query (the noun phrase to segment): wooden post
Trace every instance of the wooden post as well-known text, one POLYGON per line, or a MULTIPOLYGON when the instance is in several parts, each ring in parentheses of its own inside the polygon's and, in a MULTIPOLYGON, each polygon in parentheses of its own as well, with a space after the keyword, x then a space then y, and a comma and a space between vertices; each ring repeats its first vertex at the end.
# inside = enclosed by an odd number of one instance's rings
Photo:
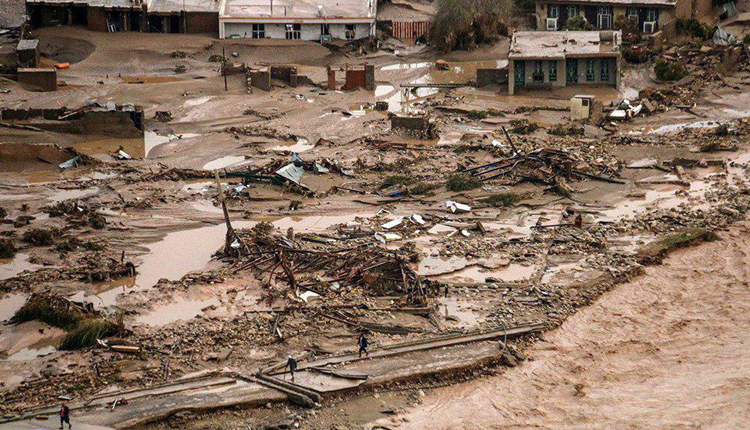
POLYGON ((223 191, 218 171, 215 172, 215 176, 217 184, 218 194, 218 198, 221 204, 224 217, 227 229, 225 240, 225 253, 228 253, 231 245, 236 235, 231 224, 225 199, 223 193, 223 191))
MULTIPOLYGON (((226 64, 225 47, 222 47, 222 67, 221 69, 224 76, 224 79, 225 91, 228 91, 227 77, 226 68, 226 64)), ((218 173, 217 176, 218 178, 218 173)))

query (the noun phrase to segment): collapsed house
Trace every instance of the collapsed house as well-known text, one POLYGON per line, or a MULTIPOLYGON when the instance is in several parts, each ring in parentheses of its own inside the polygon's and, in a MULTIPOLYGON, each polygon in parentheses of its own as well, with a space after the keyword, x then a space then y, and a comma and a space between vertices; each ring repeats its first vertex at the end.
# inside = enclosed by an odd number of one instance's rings
POLYGON ((91 31, 112 32, 127 31, 165 33, 202 33, 218 34, 218 20, 219 0, 75 0, 26 0, 27 14, 33 27, 42 27, 60 25, 74 25, 85 26, 91 31))
POLYGON ((326 0, 222 0, 219 15, 219 37, 223 39, 227 38, 280 39, 318 41, 325 42, 333 39, 354 40, 374 36, 377 10, 377 0, 352 0, 345 2, 326 0))
POLYGON ((619 88, 621 55, 620 51, 621 31, 575 31, 573 32, 517 32, 513 35, 509 55, 508 78, 508 94, 513 95, 519 88, 548 88, 569 86, 581 84, 592 84, 609 85, 619 88))

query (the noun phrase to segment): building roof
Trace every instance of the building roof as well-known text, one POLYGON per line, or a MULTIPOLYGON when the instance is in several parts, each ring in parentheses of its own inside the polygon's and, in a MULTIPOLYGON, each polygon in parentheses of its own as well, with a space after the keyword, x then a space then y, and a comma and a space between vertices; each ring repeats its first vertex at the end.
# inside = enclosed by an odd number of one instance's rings
POLYGON ((226 18, 250 19, 268 22, 298 21, 303 20, 313 21, 326 20, 338 20, 345 19, 374 21, 376 14, 377 0, 221 0, 220 17, 226 18))
MULTIPOLYGON (((150 13, 180 13, 183 9, 187 12, 210 12, 217 13, 219 9, 220 0, 144 0, 143 2, 150 13)), ((29 4, 64 4, 87 5, 90 7, 95 7, 124 9, 140 8, 140 5, 135 5, 133 0, 26 0, 29 4)))
POLYGON ((527 60, 563 59, 569 58, 605 57, 620 56, 619 48, 621 39, 621 31, 528 31, 526 32, 517 32, 513 34, 510 50, 508 58, 512 60, 522 59, 527 60))
POLYGON ((19 42, 16 49, 20 51, 27 50, 33 50, 37 49, 39 43, 39 39, 23 39, 19 41, 19 42))
POLYGON ((148 13, 178 13, 184 9, 188 12, 210 12, 217 13, 220 5, 220 0, 147 0, 148 8, 148 13))
POLYGON ((675 7, 676 3, 676 0, 541 0, 548 3, 561 3, 581 5, 611 5, 630 6, 663 7, 675 7))

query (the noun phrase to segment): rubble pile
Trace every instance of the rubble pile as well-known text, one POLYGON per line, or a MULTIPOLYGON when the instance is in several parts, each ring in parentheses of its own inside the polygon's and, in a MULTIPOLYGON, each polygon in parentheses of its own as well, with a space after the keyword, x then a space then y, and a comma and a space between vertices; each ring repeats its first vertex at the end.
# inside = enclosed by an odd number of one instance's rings
MULTIPOLYGON (((404 304, 425 304, 428 296, 436 294, 429 282, 425 283, 408 265, 408 261, 415 258, 414 253, 408 253, 389 251, 374 245, 373 237, 368 233, 364 233, 370 237, 362 243, 353 244, 345 237, 330 242, 325 238, 303 234, 295 235, 292 230, 285 236, 273 233, 268 226, 260 224, 250 230, 240 230, 238 241, 233 246, 241 256, 239 261, 234 264, 238 270, 253 270, 259 274, 267 285, 274 285, 280 280, 296 291, 302 289, 322 295, 350 294, 354 289, 370 296, 396 295, 404 298, 404 304), (347 242, 343 246, 337 242, 347 242)), ((355 238, 362 235, 352 232, 355 238)))

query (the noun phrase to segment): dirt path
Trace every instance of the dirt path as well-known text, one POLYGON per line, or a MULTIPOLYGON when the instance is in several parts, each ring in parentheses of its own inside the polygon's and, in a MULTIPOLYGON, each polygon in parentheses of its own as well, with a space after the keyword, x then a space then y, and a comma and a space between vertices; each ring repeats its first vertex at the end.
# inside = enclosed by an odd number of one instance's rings
POLYGON ((723 235, 723 240, 676 252, 663 265, 648 268, 647 274, 608 293, 590 307, 573 316, 559 329, 549 334, 528 353, 534 359, 499 376, 439 390, 426 397, 424 403, 404 416, 396 418, 402 429, 699 429, 745 428, 750 420, 750 349, 750 300, 748 282, 750 223, 745 222, 723 235))

